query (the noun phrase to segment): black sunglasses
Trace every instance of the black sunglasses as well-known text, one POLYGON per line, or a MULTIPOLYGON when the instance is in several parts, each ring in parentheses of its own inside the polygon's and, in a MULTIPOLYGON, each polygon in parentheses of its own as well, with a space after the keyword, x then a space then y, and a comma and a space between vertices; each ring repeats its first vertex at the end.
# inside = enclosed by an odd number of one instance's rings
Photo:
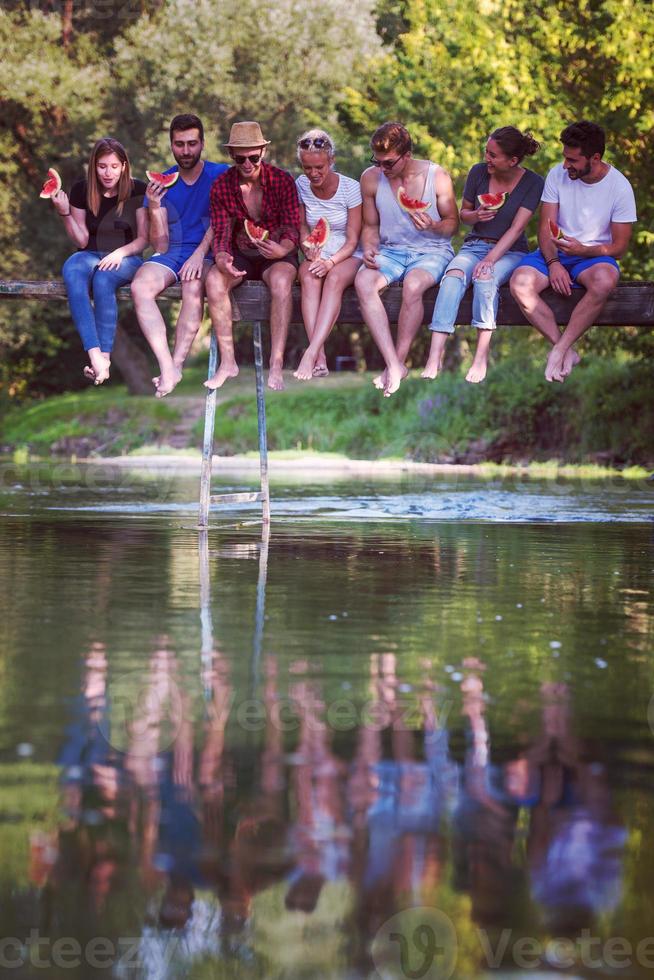
POLYGON ((313 147, 319 150, 325 148, 332 149, 331 143, 327 138, 321 137, 316 137, 314 138, 306 138, 299 140, 298 145, 299 149, 307 150, 313 147))
POLYGON ((247 160, 254 165, 257 165, 260 161, 262 156, 261 152, 257 154, 249 155, 245 155, 233 154, 232 157, 237 165, 243 165, 247 160))
POLYGON ((401 154, 400 156, 393 160, 385 159, 387 160, 379 160, 372 156, 369 159, 372 164, 377 167, 384 169, 392 169, 395 165, 405 154, 401 154))

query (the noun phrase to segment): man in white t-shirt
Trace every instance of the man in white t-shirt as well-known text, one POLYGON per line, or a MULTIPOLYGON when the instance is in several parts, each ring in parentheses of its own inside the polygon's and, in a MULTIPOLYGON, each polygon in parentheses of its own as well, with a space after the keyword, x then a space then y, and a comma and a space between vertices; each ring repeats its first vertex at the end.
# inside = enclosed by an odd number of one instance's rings
POLYGON ((545 371, 546 380, 562 382, 580 358, 572 346, 593 323, 619 279, 618 259, 626 252, 631 236, 633 223, 637 220, 634 194, 629 181, 616 169, 602 160, 605 147, 605 135, 601 127, 588 121, 581 121, 565 127, 560 137, 563 147, 563 162, 549 171, 543 191, 538 236, 540 248, 526 256, 514 272, 510 284, 511 291, 526 317, 553 345, 545 371), (564 331, 560 334, 553 312, 540 295, 548 285, 557 293, 569 296, 577 283, 586 288, 586 293, 576 306, 564 331), (553 237, 549 222, 558 226, 563 237, 553 237))

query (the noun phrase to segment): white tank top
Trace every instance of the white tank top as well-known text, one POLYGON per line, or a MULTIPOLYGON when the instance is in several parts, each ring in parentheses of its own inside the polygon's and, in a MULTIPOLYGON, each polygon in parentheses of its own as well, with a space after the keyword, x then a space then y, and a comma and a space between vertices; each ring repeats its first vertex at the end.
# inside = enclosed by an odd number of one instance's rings
MULTIPOLYGON (((375 199, 380 221, 380 245, 389 247, 408 248, 421 252, 437 251, 453 253, 451 239, 433 231, 418 231, 408 213, 401 208, 386 176, 381 172, 375 199)), ((424 192, 424 200, 429 201, 430 207, 425 213, 435 221, 441 220, 436 201, 435 176, 440 166, 430 162, 424 192)))

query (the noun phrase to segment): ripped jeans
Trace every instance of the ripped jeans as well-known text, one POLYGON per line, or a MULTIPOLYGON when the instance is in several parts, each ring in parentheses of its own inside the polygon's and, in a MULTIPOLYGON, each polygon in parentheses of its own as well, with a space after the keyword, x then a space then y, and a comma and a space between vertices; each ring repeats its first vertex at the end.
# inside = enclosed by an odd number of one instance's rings
POLYGON ((484 259, 496 244, 475 238, 465 244, 449 264, 441 280, 430 327, 435 332, 453 333, 460 303, 471 281, 473 286, 472 326, 485 330, 494 330, 496 326, 499 287, 508 280, 512 272, 524 257, 526 253, 509 251, 495 262, 492 276, 486 280, 480 279, 472 280, 472 272, 478 262, 484 259), (464 276, 447 275, 452 270, 459 270, 464 276))

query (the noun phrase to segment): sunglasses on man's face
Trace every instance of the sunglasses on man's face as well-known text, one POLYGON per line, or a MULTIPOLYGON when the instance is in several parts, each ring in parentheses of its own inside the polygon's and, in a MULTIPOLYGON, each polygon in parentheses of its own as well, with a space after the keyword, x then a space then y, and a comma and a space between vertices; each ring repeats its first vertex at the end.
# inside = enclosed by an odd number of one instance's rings
POLYGON ((232 154, 233 159, 237 165, 244 165, 247 160, 252 164, 256 166, 260 162, 262 154, 258 153, 259 154, 247 155, 232 154))
POLYGON ((388 170, 392 169, 395 165, 405 154, 403 154, 398 157, 392 160, 390 159, 380 160, 373 156, 369 158, 371 163, 375 166, 383 169, 388 170))
POLYGON ((331 149, 331 144, 329 140, 323 137, 316 137, 314 138, 307 138, 301 139, 298 143, 298 147, 303 150, 307 150, 313 147, 314 148, 319 150, 324 148, 331 149))

